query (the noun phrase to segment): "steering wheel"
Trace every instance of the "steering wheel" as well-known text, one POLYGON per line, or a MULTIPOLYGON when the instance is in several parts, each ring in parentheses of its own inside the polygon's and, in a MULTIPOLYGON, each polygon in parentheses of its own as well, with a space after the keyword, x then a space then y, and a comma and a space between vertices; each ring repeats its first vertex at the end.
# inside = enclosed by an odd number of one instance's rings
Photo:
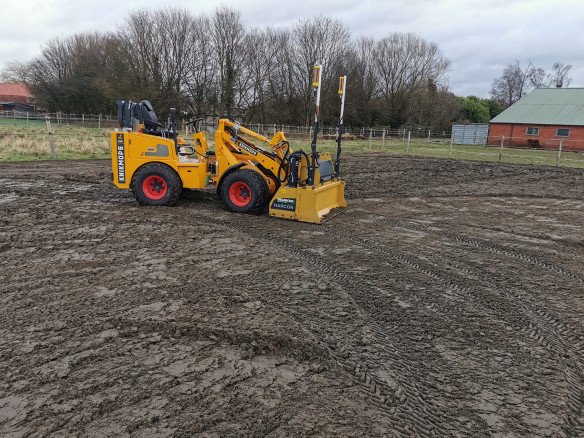
POLYGON ((193 146, 187 145, 181 145, 178 149, 178 155, 183 156, 189 156, 195 154, 195 149, 193 146), (182 148, 185 151, 181 151, 182 148))
POLYGON ((200 128, 199 128, 198 124, 203 121, 203 118, 196 118, 198 119, 193 119, 185 123, 185 126, 192 125, 193 125, 195 132, 196 133, 200 132, 200 128))

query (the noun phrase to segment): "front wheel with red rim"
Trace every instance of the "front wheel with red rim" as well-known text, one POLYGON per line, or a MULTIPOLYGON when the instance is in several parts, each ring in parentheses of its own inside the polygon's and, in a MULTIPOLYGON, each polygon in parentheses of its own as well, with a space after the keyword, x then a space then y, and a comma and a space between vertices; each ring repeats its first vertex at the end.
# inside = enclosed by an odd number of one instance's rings
POLYGON ((165 164, 159 163, 148 163, 137 170, 132 177, 131 188, 134 195, 140 204, 144 205, 157 206, 170 205, 176 202, 180 196, 182 189, 182 184, 180 179, 176 172, 170 167, 165 164))
POLYGON ((225 204, 232 211, 242 213, 253 213, 263 211, 267 205, 269 198, 269 188, 264 176, 255 170, 249 169, 240 169, 227 174, 221 185, 221 194, 225 204))
POLYGON ((232 203, 239 207, 245 207, 251 202, 252 198, 252 192, 248 184, 244 182, 238 181, 229 186, 229 196, 232 203))

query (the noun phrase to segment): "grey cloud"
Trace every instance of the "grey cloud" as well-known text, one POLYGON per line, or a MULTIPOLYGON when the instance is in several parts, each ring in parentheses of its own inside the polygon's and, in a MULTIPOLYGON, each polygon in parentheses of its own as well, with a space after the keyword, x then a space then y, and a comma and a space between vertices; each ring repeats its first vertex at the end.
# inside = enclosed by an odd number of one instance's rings
MULTIPOLYGON (((233 0, 229 2, 210 0, 173 0, 172 7, 185 7, 195 13, 210 13, 217 5, 226 4, 240 10, 246 25, 255 27, 268 25, 283 26, 292 24, 299 19, 321 13, 342 19, 355 35, 367 35, 379 38, 393 32, 412 32, 438 44, 452 63, 449 82, 454 92, 465 95, 472 94, 486 97, 492 81, 502 70, 505 65, 517 59, 524 62, 531 58, 538 65, 548 70, 555 61, 572 64, 573 86, 584 85, 584 35, 581 31, 581 25, 584 21, 584 0, 564 0, 560 2, 550 2, 546 0, 492 0, 487 2, 475 0, 394 0, 390 1, 368 0, 357 1, 351 0, 294 1, 278 2, 263 0, 233 0)), ((158 0, 100 0, 24 0, 3 5, 2 13, 3 37, 0 43, 0 68, 10 60, 26 60, 39 53, 41 44, 50 37, 88 30, 99 31, 115 30, 129 11, 142 8, 155 9, 165 5, 158 0)))

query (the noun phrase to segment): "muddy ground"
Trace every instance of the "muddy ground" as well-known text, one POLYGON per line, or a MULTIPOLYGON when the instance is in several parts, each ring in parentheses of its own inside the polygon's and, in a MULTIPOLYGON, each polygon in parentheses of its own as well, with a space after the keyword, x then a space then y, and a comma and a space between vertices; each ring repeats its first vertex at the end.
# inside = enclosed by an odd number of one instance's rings
POLYGON ((175 208, 140 208, 128 192, 115 190, 109 181, 109 161, 0 164, 0 436, 178 436, 437 436, 584 436, 584 172, 576 170, 369 155, 347 157, 345 168, 349 208, 322 226, 228 213, 212 193, 192 193, 175 208))

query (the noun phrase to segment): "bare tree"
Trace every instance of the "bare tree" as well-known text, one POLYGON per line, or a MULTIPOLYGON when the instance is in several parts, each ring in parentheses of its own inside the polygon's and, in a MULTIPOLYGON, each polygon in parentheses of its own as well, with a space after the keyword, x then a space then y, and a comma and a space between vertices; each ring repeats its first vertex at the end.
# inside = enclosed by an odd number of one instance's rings
POLYGON ((16 61, 12 61, 7 63, 0 73, 0 80, 4 82, 17 83, 27 83, 27 84, 31 82, 31 72, 28 63, 25 63, 16 61))
POLYGON ((84 33, 62 38, 51 39, 43 48, 41 54, 26 65, 26 81, 31 85, 40 106, 52 110, 84 112, 109 112, 113 96, 117 91, 118 82, 114 79, 119 75, 123 76, 124 64, 119 54, 120 47, 118 41, 114 35, 101 33, 84 33))
MULTIPOLYGON (((321 120, 326 124, 335 124, 338 118, 337 76, 347 73, 350 78, 346 117, 347 124, 358 125, 424 123, 443 126, 456 100, 448 93, 445 78, 449 64, 436 45, 412 34, 392 34, 383 39, 361 38, 353 40, 347 27, 339 20, 324 16, 299 21, 289 28, 245 29, 238 11, 221 6, 210 16, 193 16, 188 10, 171 8, 149 11, 144 9, 130 13, 115 34, 86 33, 48 41, 39 56, 27 63, 9 65, 3 72, 4 79, 30 82, 38 98, 47 109, 77 112, 113 112, 115 98, 150 99, 163 117, 170 106, 176 106, 196 115, 231 114, 248 122, 302 124, 309 122, 311 114, 311 70, 318 61, 325 66, 321 97, 321 120), (440 104, 448 108, 442 112, 440 104)), ((522 74, 523 85, 550 80, 540 70, 532 69, 529 76, 522 74)), ((558 65, 554 72, 555 83, 569 84, 569 66, 558 65)))
MULTIPOLYGON (((212 20, 212 34, 219 73, 220 111, 230 114, 234 108, 236 99, 236 86, 237 78, 243 62, 242 53, 242 44, 245 32, 241 20, 241 16, 240 12, 223 6, 217 9, 214 14, 212 20)), ((240 94, 244 90, 239 90, 240 94)))
POLYGON ((501 104, 505 108, 509 107, 520 99, 528 92, 535 88, 558 87, 568 86, 571 82, 571 78, 568 75, 572 65, 567 65, 557 62, 552 65, 552 73, 548 74, 543 68, 534 66, 530 59, 527 65, 524 69, 516 59, 515 63, 507 65, 503 71, 502 76, 494 80, 491 89, 491 96, 501 104))
POLYGON ((194 27, 193 18, 189 12, 185 9, 165 9, 158 15, 156 23, 156 29, 161 37, 161 64, 163 81, 163 89, 170 91, 174 94, 179 94, 187 76, 187 67, 194 49, 191 34, 194 27))
MULTIPOLYGON (((252 29, 245 37, 244 44, 245 50, 244 50, 247 60, 244 78, 241 78, 241 88, 244 88, 247 81, 251 82, 247 86, 248 92, 246 96, 245 106, 249 109, 247 117, 250 120, 256 119, 264 122, 268 119, 266 112, 269 94, 270 78, 276 70, 282 54, 282 44, 286 41, 279 37, 279 32, 272 28, 268 28, 264 29, 252 29)), ((272 116, 270 121, 275 121, 272 116)))
POLYGON ((275 55, 272 67, 268 73, 267 80, 266 100, 262 116, 262 122, 267 122, 271 121, 281 123, 301 123, 304 115, 298 90, 296 86, 295 73, 295 69, 296 55, 292 35, 289 29, 280 29, 269 38, 273 41, 273 48, 275 55))
POLYGON ((549 76, 543 68, 534 66, 531 60, 530 60, 527 66, 523 71, 526 77, 527 81, 528 88, 534 87, 536 88, 549 87, 549 76))
POLYGON ((130 13, 124 26, 119 27, 118 36, 126 48, 128 66, 131 71, 132 80, 129 85, 131 89, 131 97, 138 99, 147 97, 160 107, 163 113, 167 111, 170 106, 180 106, 182 93, 188 74, 187 67, 190 61, 193 48, 193 39, 190 35, 194 28, 193 19, 190 13, 184 9, 167 8, 159 11, 146 11, 142 10, 130 13))
POLYGON ((344 53, 351 47, 350 32, 342 21, 321 15, 314 18, 301 20, 293 28, 296 58, 294 75, 295 73, 296 88, 303 98, 304 114, 308 122, 311 112, 310 108, 311 96, 311 84, 310 79, 313 66, 317 61, 325 66, 323 80, 323 92, 325 96, 334 93, 336 89, 336 78, 338 74, 337 67, 344 53))
POLYGON ((192 24, 191 41, 191 50, 187 55, 188 62, 185 70, 186 76, 184 86, 184 93, 187 97, 189 109, 196 115, 214 114, 217 110, 217 67, 212 36, 209 31, 211 21, 207 16, 203 16, 195 17, 192 24))
POLYGON ((364 92, 366 100, 371 100, 374 96, 375 92, 377 88, 376 84, 375 69, 375 41, 373 38, 365 37, 360 37, 356 43, 356 59, 354 71, 355 77, 357 81, 357 85, 361 84, 364 92))
POLYGON ((559 62, 555 62, 552 67, 552 72, 549 76, 550 80, 550 86, 554 86, 559 88, 563 87, 567 87, 571 84, 572 80, 568 75, 572 67, 571 65, 565 65, 559 62))
POLYGON ((505 108, 509 107, 523 97, 529 89, 531 83, 529 79, 529 65, 527 69, 522 68, 519 61, 515 61, 515 63, 506 66, 501 77, 494 80, 491 89, 491 96, 495 99, 505 108))
POLYGON ((441 53, 437 45, 426 41, 420 37, 413 34, 404 34, 396 33, 378 41, 375 48, 374 57, 375 74, 379 85, 377 91, 385 102, 390 125, 399 126, 406 122, 410 116, 412 108, 410 101, 413 94, 418 90, 426 86, 430 82, 439 86, 449 68, 449 62, 441 53))

